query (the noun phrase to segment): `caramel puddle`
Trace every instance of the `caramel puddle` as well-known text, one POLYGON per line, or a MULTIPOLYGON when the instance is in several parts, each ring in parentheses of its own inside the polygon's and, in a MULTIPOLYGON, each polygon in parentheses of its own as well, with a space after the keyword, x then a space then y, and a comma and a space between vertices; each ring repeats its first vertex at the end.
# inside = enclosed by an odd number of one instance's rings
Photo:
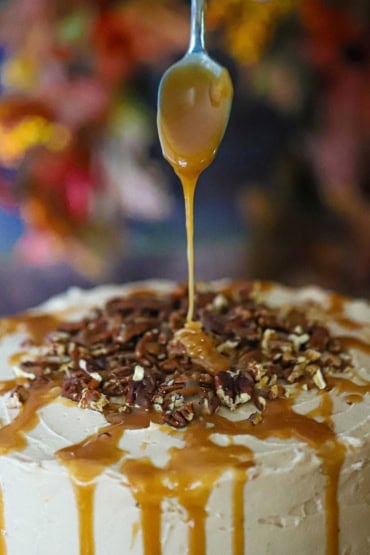
POLYGON ((211 373, 229 370, 231 364, 228 358, 222 355, 215 346, 210 335, 202 331, 202 327, 200 323, 196 322, 187 322, 184 328, 177 331, 175 336, 182 344, 185 347, 187 355, 191 358, 193 362, 200 365, 211 373))

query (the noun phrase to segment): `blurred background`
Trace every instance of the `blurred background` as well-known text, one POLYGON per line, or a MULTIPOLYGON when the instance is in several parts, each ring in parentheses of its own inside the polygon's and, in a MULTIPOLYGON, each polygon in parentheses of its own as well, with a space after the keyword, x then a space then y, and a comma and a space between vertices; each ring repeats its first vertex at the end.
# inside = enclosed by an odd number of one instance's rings
MULTIPOLYGON (((183 201, 179 183, 162 158, 156 131, 156 95, 162 72, 185 52, 188 39, 189 0, 0 0, 0 314, 11 314, 36 304, 71 285, 91 286, 100 283, 163 277, 186 281, 186 269, 183 201)), ((274 279, 290 284, 314 283, 356 296, 370 296, 370 141, 369 0, 209 0, 207 18, 208 46, 213 57, 228 67, 235 85, 235 98, 229 126, 215 163, 202 175, 196 195, 196 263, 198 280, 228 277, 274 279)))

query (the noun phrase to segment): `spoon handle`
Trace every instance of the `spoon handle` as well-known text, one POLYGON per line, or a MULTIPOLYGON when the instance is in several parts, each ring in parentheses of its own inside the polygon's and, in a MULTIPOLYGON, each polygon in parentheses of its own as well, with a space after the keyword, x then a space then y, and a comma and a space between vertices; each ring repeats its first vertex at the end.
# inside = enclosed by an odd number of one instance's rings
POLYGON ((204 20, 205 4, 205 0, 191 0, 191 20, 190 41, 189 46, 188 53, 195 53, 204 52, 205 48, 204 43, 204 20))

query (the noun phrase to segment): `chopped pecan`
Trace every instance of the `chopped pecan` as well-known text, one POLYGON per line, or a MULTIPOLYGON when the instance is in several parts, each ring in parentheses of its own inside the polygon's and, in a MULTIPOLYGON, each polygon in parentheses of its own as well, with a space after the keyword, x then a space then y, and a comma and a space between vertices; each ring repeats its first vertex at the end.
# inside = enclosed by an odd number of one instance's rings
POLYGON ((62 395, 79 403, 83 407, 102 411, 109 422, 123 422, 131 411, 146 410, 155 421, 162 420, 176 427, 183 427, 195 418, 212 414, 222 405, 234 410, 240 405, 248 402, 258 410, 252 414, 251 421, 256 424, 261 418, 267 403, 288 393, 287 387, 296 384, 303 388, 326 389, 327 374, 341 372, 351 367, 351 356, 344 351, 340 341, 332 337, 326 326, 309 319, 306 309, 293 307, 273 308, 253 298, 251 284, 234 286, 223 291, 213 291, 209 286, 201 287, 196 296, 196 316, 203 326, 203 332, 209 335, 215 354, 227 360, 227 370, 217 372, 206 365, 202 367, 202 352, 199 357, 188 357, 185 345, 176 338, 175 332, 184 326, 188 301, 186 288, 179 288, 168 295, 140 292, 110 300, 101 308, 93 310, 80 321, 62 323, 46 337, 44 345, 36 353, 34 348, 15 370, 21 376, 28 379, 30 388, 62 376, 62 395))

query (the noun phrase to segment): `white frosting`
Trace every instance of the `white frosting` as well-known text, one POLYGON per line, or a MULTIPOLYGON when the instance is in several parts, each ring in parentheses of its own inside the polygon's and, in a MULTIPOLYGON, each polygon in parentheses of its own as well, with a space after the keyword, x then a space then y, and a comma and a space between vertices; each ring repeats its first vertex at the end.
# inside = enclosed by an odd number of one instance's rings
MULTIPOLYGON (((75 404, 59 399, 39 410, 39 422, 34 429, 26 433, 27 445, 23 451, 13 452, 0 457, 0 473, 4 504, 6 542, 8 555, 78 555, 80 551, 77 506, 71 481, 67 469, 59 464, 54 457, 54 451, 81 441, 106 423, 99 413, 78 408, 75 404)), ((233 442, 252 448, 256 463, 249 471, 244 493, 245 501, 245 554, 260 555, 284 555, 294 553, 301 555, 326 555, 325 514, 325 482, 319 458, 305 443, 296 440, 260 439, 250 436, 229 436, 214 434, 213 441, 222 447, 233 442)), ((337 396, 334 400, 333 421, 339 438, 348 448, 341 474, 338 495, 340 510, 340 555, 367 555, 370 550, 370 396, 366 395, 362 402, 350 405, 337 396)), ((127 480, 115 464, 98 476, 95 500, 95 555, 143 555, 141 531, 134 532, 140 520, 140 512, 127 480)), ((217 482, 207 504, 207 555, 232 554, 232 495, 233 473, 227 470, 217 482)), ((148 429, 126 431, 119 444, 129 458, 149 457, 155 466, 164 467, 168 461, 170 447, 183 447, 182 431, 166 433, 153 423, 148 429)), ((165 499, 162 504, 162 555, 186 555, 188 549, 186 513, 175 499, 165 499)), ((130 291, 133 287, 109 286, 87 291, 74 289, 52 299, 38 308, 38 313, 74 308, 71 318, 79 315, 92 305, 100 305, 110 297, 130 291)), ((308 288, 297 291, 277 286, 264 295, 273 304, 298 303, 313 299, 325 308, 328 296, 318 288, 308 288)), ((10 355, 19 351, 24 335, 16 333, 0 339, 1 380, 13 378, 13 372, 8 360, 10 355)), ((351 318, 360 322, 370 322, 370 307, 363 301, 347 302, 346 311, 351 318)), ((314 392, 303 392, 295 406, 295 411, 304 414, 317 407, 318 395, 314 392)), ((4 426, 17 415, 17 408, 10 408, 6 393, 0 400, 0 420, 4 426)), ((370 358, 358 353, 356 371, 370 379, 370 358)), ((170 282, 145 282, 132 286, 166 291, 173 286, 170 282)), ((370 324, 360 331, 364 339, 370 338, 370 324)), ((241 420, 244 409, 240 409, 232 417, 241 420)), ((333 329, 345 333, 334 322, 333 329)))

